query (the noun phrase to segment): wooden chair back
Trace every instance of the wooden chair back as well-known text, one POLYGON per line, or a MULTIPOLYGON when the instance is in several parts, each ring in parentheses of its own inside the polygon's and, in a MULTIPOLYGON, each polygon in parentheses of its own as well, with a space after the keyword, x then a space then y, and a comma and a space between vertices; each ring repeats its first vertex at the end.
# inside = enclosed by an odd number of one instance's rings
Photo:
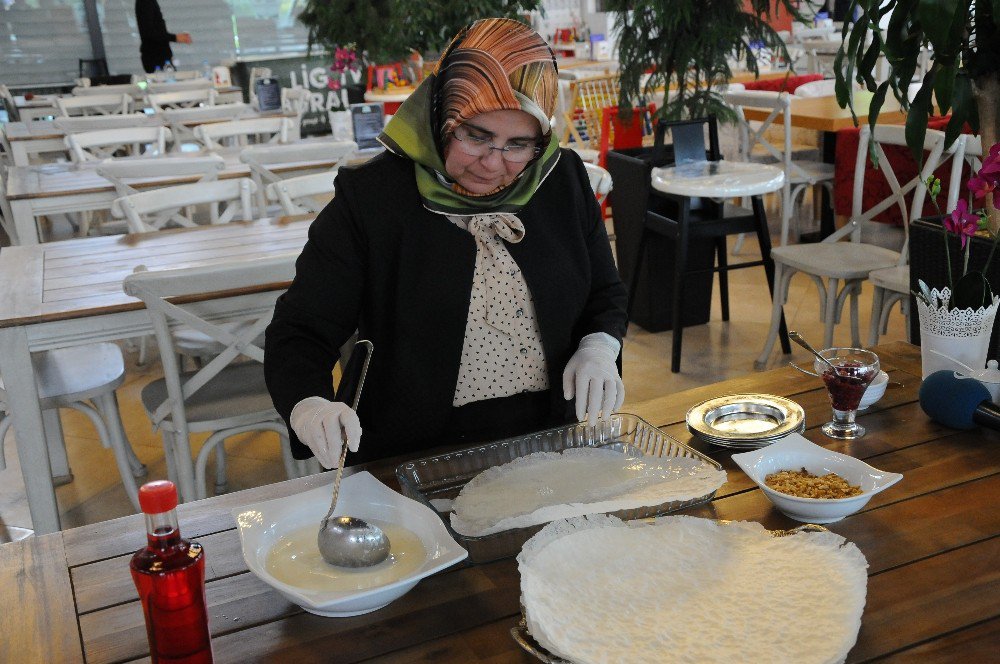
POLYGON ((131 158, 103 160, 96 169, 98 174, 112 182, 119 197, 139 193, 132 185, 138 180, 143 180, 143 190, 149 190, 149 180, 162 179, 166 182, 163 186, 173 186, 169 182, 176 182, 176 178, 183 177, 198 176, 197 182, 208 182, 217 180, 225 165, 225 161, 217 155, 205 155, 207 156, 136 159, 131 158))
POLYGON ((75 133, 67 135, 64 140, 73 161, 78 162, 101 160, 117 156, 134 155, 163 155, 166 151, 166 144, 172 137, 170 130, 164 127, 125 127, 117 129, 107 129, 75 133))
POLYGON ((118 218, 125 218, 131 232, 147 232, 161 229, 171 225, 190 227, 198 225, 192 211, 197 205, 218 204, 225 207, 223 211, 210 221, 214 224, 221 224, 236 220, 250 221, 253 211, 252 198, 257 186, 248 178, 232 179, 194 183, 143 191, 118 198, 112 203, 112 214, 118 218))
POLYGON ((127 94, 96 94, 92 95, 65 97, 57 97, 55 101, 60 117, 67 117, 79 115, 89 116, 100 115, 120 115, 132 112, 132 97, 127 94))
POLYGON ((291 126, 291 119, 284 117, 265 117, 261 118, 240 119, 223 122, 204 124, 195 127, 194 134, 206 149, 213 150, 228 146, 246 146, 252 143, 279 144, 288 143, 291 126))
POLYGON ((287 215, 314 213, 319 213, 331 198, 335 190, 334 181, 338 170, 327 171, 289 178, 268 184, 266 190, 268 200, 277 201, 281 206, 283 213, 287 215))
POLYGON ((157 92, 153 91, 147 92, 146 98, 149 105, 157 112, 167 109, 190 108, 203 105, 214 106, 216 95, 215 90, 210 88, 198 88, 185 90, 157 92))

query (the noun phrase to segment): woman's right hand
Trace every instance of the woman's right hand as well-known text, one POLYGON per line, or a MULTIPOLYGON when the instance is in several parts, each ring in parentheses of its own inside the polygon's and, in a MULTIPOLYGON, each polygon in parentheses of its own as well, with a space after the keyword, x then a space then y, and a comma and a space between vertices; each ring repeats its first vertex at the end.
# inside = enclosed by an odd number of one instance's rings
POLYGON ((358 450, 362 429, 356 412, 344 402, 333 402, 318 396, 305 398, 294 406, 289 419, 291 427, 301 442, 310 448, 318 461, 324 468, 332 469, 337 467, 345 440, 350 451, 354 452, 358 450))

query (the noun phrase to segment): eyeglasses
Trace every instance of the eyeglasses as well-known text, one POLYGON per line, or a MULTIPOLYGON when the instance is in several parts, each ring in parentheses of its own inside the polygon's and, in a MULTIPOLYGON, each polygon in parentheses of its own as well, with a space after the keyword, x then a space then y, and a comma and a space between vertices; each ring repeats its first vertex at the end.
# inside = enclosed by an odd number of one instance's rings
POLYGON ((524 163, 529 161, 539 154, 543 148, 529 143, 510 143, 501 147, 494 146, 491 135, 480 134, 464 126, 459 126, 451 133, 458 142, 457 146, 465 155, 480 158, 487 157, 493 150, 500 151, 503 159, 511 163, 524 163))

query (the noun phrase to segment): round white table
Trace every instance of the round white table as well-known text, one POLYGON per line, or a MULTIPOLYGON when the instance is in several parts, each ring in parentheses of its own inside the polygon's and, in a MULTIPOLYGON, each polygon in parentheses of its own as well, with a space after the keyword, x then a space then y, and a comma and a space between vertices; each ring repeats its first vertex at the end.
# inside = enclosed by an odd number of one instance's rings
POLYGON ((651 185, 656 190, 665 193, 682 196, 702 198, 731 198, 760 195, 777 191, 784 185, 785 175, 782 169, 775 165, 727 161, 690 161, 671 167, 653 168, 651 175, 651 185))

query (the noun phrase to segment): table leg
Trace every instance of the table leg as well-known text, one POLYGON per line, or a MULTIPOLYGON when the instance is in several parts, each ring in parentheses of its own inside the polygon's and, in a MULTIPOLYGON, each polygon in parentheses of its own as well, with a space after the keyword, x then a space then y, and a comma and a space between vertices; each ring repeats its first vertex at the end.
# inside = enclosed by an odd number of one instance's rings
POLYGON ((48 453, 54 485, 59 486, 72 482, 73 479, 67 456, 63 430, 58 409, 42 410, 42 415, 48 453))
POLYGON ((42 415, 39 405, 36 379, 28 347, 26 330, 22 327, 0 328, 0 375, 4 376, 7 405, 11 415, 33 528, 38 535, 60 530, 58 508, 51 473, 42 415))
POLYGON ((36 220, 33 208, 30 200, 24 199, 10 200, 9 203, 13 219, 14 230, 16 235, 16 243, 19 245, 33 245, 39 243, 39 237, 36 220))
MULTIPOLYGON (((821 238, 825 238, 832 234, 835 230, 835 221, 834 202, 826 187, 821 187, 822 195, 822 202, 820 232, 821 238)), ((835 164, 836 144, 837 132, 822 132, 822 159, 824 163, 835 164)))
POLYGON ((30 165, 30 161, 27 149, 26 148, 27 141, 10 141, 9 143, 11 150, 11 158, 14 166, 26 166, 30 165))

